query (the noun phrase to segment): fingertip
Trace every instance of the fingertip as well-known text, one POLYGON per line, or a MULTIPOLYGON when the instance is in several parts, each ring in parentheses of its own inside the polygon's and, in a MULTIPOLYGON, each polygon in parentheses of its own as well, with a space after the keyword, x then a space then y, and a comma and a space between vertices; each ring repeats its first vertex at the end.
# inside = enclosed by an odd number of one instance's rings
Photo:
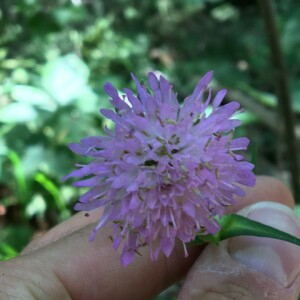
POLYGON ((295 202, 292 194, 289 188, 283 182, 276 178, 268 176, 257 176, 256 185, 252 188, 247 187, 243 187, 246 193, 245 197, 237 197, 237 205, 230 207, 226 209, 226 213, 234 213, 245 207, 257 202, 268 201, 280 203, 285 205, 291 208, 294 208, 295 202))
MULTIPOLYGON (((239 236, 223 241, 217 246, 210 244, 208 245, 193 266, 187 277, 180 295, 179 299, 234 299, 280 299, 284 300, 297 299, 300 288, 300 249, 298 246, 275 239, 247 236, 239 236)), ((284 205, 271 201, 255 203, 239 212, 246 217, 284 231, 296 236, 300 236, 300 222, 296 217, 292 209, 284 205)))
POLYGON ((260 196, 266 200, 270 199, 269 201, 277 202, 285 205, 291 208, 294 208, 295 203, 293 195, 289 187, 284 183, 280 180, 274 177, 266 176, 258 176, 257 189, 259 189, 261 194, 260 196))

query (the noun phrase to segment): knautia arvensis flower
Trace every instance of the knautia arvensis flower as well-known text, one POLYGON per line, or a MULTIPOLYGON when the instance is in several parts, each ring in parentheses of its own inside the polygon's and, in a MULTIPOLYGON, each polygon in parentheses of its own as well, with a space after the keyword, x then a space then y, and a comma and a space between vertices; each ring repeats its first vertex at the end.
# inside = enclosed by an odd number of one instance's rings
POLYGON ((199 82, 191 95, 180 104, 171 84, 161 75, 158 80, 154 73, 148 73, 148 81, 151 92, 132 75, 136 85, 138 96, 128 89, 124 89, 125 93, 122 97, 110 83, 105 84, 105 89, 115 110, 101 109, 102 115, 115 123, 114 131, 106 128, 106 136, 95 136, 82 139, 80 143, 70 145, 71 150, 78 154, 91 157, 93 161, 86 165, 78 165, 79 168, 66 177, 88 177, 73 184, 79 187, 90 187, 89 191, 82 195, 75 207, 76 210, 87 211, 105 207, 103 216, 89 238, 93 240, 98 230, 109 223, 113 228, 113 248, 118 249, 122 241, 122 250, 121 261, 123 265, 129 264, 140 247, 149 246, 152 260, 157 259, 160 249, 167 257, 171 254, 176 239, 181 241, 187 255, 185 244, 192 241, 196 235, 215 234, 219 229, 219 224, 216 220, 216 216, 222 217, 225 207, 236 203, 235 197, 245 195, 240 185, 251 186, 255 185, 255 177, 252 171, 253 165, 245 161, 236 151, 245 150, 249 142, 247 138, 233 138, 233 130, 240 125, 240 121, 234 118, 240 106, 236 101, 220 105, 227 91, 221 89, 212 100, 209 86, 213 72, 208 72, 199 82), (212 104, 212 112, 207 114, 208 104, 212 104))

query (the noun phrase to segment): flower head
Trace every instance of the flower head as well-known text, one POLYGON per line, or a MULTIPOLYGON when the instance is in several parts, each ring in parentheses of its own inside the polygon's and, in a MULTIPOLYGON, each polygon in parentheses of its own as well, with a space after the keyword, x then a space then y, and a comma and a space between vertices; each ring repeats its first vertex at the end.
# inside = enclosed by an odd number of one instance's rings
POLYGON ((245 137, 233 139, 232 133, 241 122, 233 117, 239 110, 239 103, 231 102, 220 106, 227 90, 220 90, 211 101, 211 90, 207 88, 213 73, 209 71, 199 82, 192 94, 180 105, 170 83, 162 76, 158 78, 152 73, 147 74, 151 93, 132 75, 137 88, 138 96, 128 89, 124 89, 125 94, 121 98, 115 88, 109 83, 105 84, 105 89, 115 110, 102 109, 101 114, 116 123, 113 131, 106 128, 106 136, 95 136, 82 139, 80 144, 70 144, 72 152, 93 158, 92 162, 81 166, 66 177, 88 177, 73 184, 77 187, 90 187, 89 191, 82 195, 75 207, 76 210, 88 211, 101 207, 105 207, 103 216, 91 235, 92 241, 97 231, 109 222, 113 227, 113 247, 117 250, 123 240, 121 260, 123 265, 130 263, 140 247, 149 246, 152 260, 156 260, 160 250, 167 256, 171 254, 176 238, 182 242, 187 256, 185 244, 191 241, 199 234, 215 234, 219 229, 219 224, 216 220, 216 216, 222 217, 224 208, 236 203, 235 197, 245 195, 240 185, 251 186, 255 185, 255 177, 252 171, 253 165, 243 160, 243 156, 234 152, 246 149, 249 141, 245 137), (212 104, 212 112, 207 114, 208 104, 212 104))

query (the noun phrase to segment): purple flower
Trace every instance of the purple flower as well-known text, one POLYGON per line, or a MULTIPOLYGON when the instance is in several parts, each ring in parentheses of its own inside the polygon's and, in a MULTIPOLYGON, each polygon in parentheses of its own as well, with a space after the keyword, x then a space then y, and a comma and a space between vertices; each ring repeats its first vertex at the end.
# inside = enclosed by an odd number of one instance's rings
POLYGON ((105 207, 103 216, 89 238, 93 240, 97 231, 109 222, 113 228, 113 246, 116 250, 123 240, 121 260, 123 265, 129 264, 140 247, 149 246, 152 260, 156 260, 160 250, 168 257, 173 250, 176 238, 181 241, 187 255, 185 244, 193 240, 197 234, 215 234, 220 228, 215 216, 222 217, 225 207, 236 204, 235 196, 243 196, 244 192, 240 185, 255 186, 255 177, 252 171, 253 165, 243 160, 243 156, 234 152, 247 149, 249 141, 246 137, 232 139, 234 128, 240 125, 240 121, 233 118, 238 111, 240 105, 236 101, 220 106, 227 90, 220 90, 211 101, 211 89, 207 88, 214 72, 208 72, 199 82, 192 94, 180 105, 170 83, 161 75, 159 79, 152 73, 147 74, 151 93, 132 75, 138 91, 138 97, 129 89, 124 89, 125 94, 121 98, 115 88, 109 83, 105 84, 105 89, 115 110, 101 109, 102 115, 116 123, 113 131, 106 128, 107 136, 95 136, 82 139, 80 144, 70 144, 71 150, 77 154, 92 157, 92 162, 87 165, 78 165, 78 169, 65 177, 87 177, 73 184, 79 187, 90 187, 89 191, 82 195, 75 207, 76 210, 88 211, 101 207, 105 207), (213 111, 207 115, 207 108, 211 102, 213 111))

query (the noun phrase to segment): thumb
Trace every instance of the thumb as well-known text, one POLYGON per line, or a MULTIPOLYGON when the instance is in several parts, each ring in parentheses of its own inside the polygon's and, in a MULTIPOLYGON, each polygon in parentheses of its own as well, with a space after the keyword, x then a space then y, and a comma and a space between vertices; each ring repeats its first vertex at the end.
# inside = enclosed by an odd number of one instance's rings
MULTIPOLYGON (((267 238, 251 237, 242 236, 233 238, 222 242, 218 246, 212 245, 208 245, 197 260, 187 276, 186 280, 179 296, 179 300, 190 299, 268 299, 272 299, 289 300, 298 299, 300 288, 300 247, 286 242, 267 238)), ((241 210, 239 214, 289 233, 296 236, 300 237, 300 220, 298 220, 291 209, 284 205, 272 202, 259 202, 241 210)))

